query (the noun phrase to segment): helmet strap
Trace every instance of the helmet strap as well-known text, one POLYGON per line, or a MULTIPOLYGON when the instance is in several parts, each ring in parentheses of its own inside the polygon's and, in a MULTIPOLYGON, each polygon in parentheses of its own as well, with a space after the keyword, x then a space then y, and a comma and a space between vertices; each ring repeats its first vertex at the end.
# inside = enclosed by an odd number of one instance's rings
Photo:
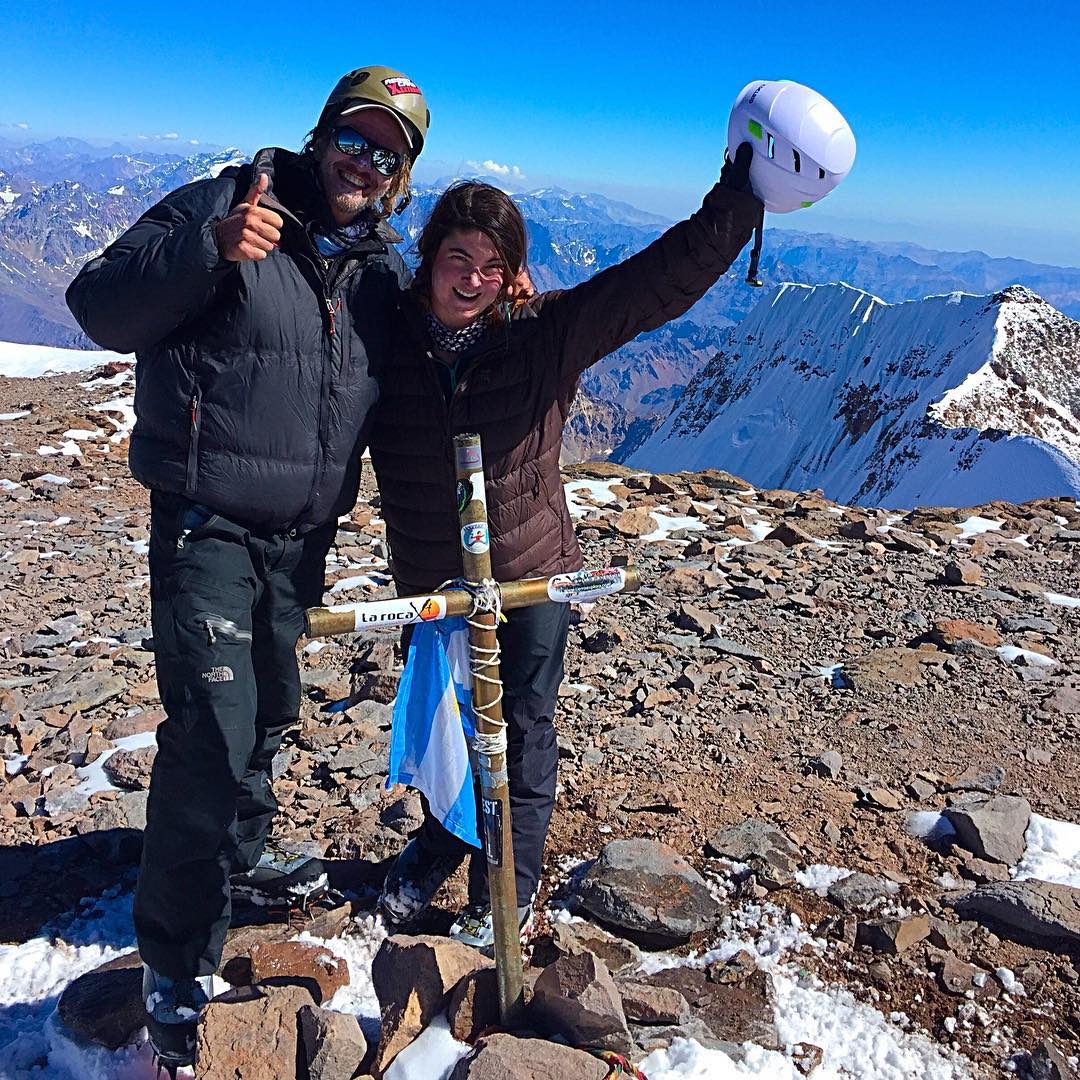
POLYGON ((755 242, 751 250, 748 270, 746 279, 746 283, 755 287, 760 287, 764 284, 759 277, 759 262, 763 241, 763 230, 764 208, 762 208, 761 217, 755 226, 754 233, 755 242))

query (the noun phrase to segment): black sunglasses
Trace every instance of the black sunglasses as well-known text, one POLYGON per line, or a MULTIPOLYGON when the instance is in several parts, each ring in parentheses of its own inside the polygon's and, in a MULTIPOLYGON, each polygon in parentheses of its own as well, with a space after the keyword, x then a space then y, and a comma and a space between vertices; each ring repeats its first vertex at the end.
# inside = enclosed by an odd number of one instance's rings
POLYGON ((373 143, 351 127, 341 126, 333 130, 332 139, 335 146, 340 152, 352 156, 368 155, 373 168, 385 177, 391 177, 399 171, 403 163, 403 155, 373 143))

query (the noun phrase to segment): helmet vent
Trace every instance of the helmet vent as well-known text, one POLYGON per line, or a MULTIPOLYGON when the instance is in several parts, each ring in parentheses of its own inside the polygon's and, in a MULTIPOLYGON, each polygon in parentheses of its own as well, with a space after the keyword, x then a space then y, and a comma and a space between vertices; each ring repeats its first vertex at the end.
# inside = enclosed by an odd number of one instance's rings
POLYGON ((793 154, 794 170, 797 174, 801 172, 801 158, 797 149, 792 149, 793 154))
POLYGON ((825 180, 826 174, 823 168, 819 167, 819 179, 825 180))
POLYGON ((350 85, 355 87, 366 81, 370 76, 370 71, 363 70, 354 74, 350 79, 350 85))
POLYGON ((767 134, 768 157, 771 159, 775 159, 775 141, 772 134, 767 134))

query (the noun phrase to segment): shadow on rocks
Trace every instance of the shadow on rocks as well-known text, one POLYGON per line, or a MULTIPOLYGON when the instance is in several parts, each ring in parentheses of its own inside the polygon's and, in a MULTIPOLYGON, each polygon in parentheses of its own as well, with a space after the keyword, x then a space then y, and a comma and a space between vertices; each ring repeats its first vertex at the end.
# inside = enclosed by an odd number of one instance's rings
POLYGON ((0 940, 9 942, 24 941, 36 935, 45 925, 74 908, 82 897, 99 895, 120 882, 138 863, 141 852, 142 834, 136 829, 114 828, 69 837, 44 844, 0 847, 0 940))

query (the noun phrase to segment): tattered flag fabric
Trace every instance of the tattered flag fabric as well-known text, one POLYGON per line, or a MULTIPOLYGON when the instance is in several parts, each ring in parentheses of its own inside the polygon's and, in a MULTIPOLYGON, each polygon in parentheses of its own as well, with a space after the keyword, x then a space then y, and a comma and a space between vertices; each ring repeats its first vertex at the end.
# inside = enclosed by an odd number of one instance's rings
POLYGON ((403 783, 424 793, 431 812, 448 831, 473 846, 480 847, 473 779, 469 758, 469 742, 475 731, 472 708, 471 679, 468 660, 468 628, 461 617, 415 625, 393 712, 388 784, 403 783))

